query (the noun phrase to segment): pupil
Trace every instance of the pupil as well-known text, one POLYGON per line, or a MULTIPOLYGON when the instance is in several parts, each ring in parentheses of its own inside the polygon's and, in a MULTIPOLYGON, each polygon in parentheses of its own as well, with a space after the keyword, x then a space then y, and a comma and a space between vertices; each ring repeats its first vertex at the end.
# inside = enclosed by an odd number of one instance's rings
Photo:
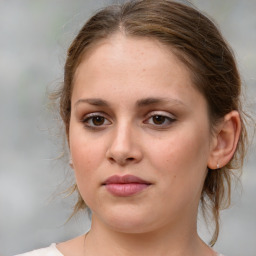
POLYGON ((95 116, 97 117, 93 117, 93 124, 97 126, 102 125, 104 122, 104 118, 100 116, 95 116))
POLYGON ((153 120, 155 124, 163 124, 165 120, 165 118, 166 117, 157 115, 153 117, 153 120))

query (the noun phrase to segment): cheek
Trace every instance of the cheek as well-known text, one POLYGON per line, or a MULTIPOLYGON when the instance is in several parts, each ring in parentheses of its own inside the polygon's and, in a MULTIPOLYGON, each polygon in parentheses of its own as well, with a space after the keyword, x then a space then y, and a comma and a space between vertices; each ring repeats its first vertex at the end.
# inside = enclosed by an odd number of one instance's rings
POLYGON ((162 198, 168 198, 166 204, 170 212, 188 207, 197 208, 206 174, 206 166, 207 160, 205 149, 205 144, 203 141, 202 137, 194 134, 186 134, 182 133, 177 135, 173 138, 170 138, 167 145, 161 146, 164 147, 155 151, 156 156, 157 156, 152 164, 158 172, 160 176, 161 190, 162 198))
POLYGON ((209 149, 207 142, 209 139, 207 130, 197 130, 190 126, 189 130, 176 132, 174 136, 170 135, 167 140, 167 137, 164 143, 160 141, 153 147, 154 151, 151 151, 151 163, 159 173, 164 181, 168 181, 170 185, 179 186, 181 188, 185 186, 192 186, 200 183, 204 180, 205 174, 207 168, 207 164, 209 149))
POLYGON ((88 138, 88 136, 85 136, 84 132, 74 128, 70 130, 70 150, 77 182, 81 189, 88 186, 87 184, 90 184, 90 180, 92 180, 92 175, 95 175, 95 172, 100 164, 103 153, 103 147, 102 143, 97 143, 97 140, 93 140, 92 138, 88 138))
POLYGON ((82 197, 86 204, 92 209, 93 202, 95 203, 96 198, 93 192, 97 189, 100 183, 100 177, 98 177, 97 169, 100 162, 100 148, 96 145, 92 143, 84 142, 79 137, 78 141, 74 140, 70 147, 72 153, 74 172, 78 189, 82 197))

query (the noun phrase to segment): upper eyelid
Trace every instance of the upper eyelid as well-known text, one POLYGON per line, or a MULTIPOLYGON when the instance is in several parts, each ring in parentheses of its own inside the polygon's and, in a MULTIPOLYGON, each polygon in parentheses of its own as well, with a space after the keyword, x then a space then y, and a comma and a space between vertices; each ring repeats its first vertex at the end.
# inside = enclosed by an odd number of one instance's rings
POLYGON ((92 112, 94 113, 91 113, 84 115, 80 121, 84 126, 93 130, 98 130, 103 128, 107 126, 112 124, 112 121, 108 118, 106 118, 102 113, 96 112, 92 112), (92 122, 93 118, 98 116, 103 117, 105 119, 104 123, 105 124, 99 125, 94 125, 89 122, 92 122), (107 123, 105 123, 106 120, 107 123))
POLYGON ((86 114, 82 116, 81 120, 84 120, 90 118, 90 117, 101 116, 107 119, 110 119, 108 115, 102 112, 93 112, 86 114))
POLYGON ((159 111, 155 110, 157 111, 151 111, 145 116, 147 117, 151 117, 155 115, 158 115, 168 117, 174 119, 176 119, 176 116, 175 115, 170 113, 166 111, 162 111, 158 110, 159 111))
MULTIPOLYGON (((148 112, 145 116, 145 118, 149 118, 155 115, 165 116, 166 117, 172 119, 176 119, 176 116, 173 114, 167 111, 161 110, 155 110, 148 112)), ((107 113, 99 111, 94 112, 88 113, 84 115, 80 118, 82 122, 83 121, 91 117, 97 116, 101 116, 107 119, 111 122, 113 122, 113 118, 110 117, 107 113)))

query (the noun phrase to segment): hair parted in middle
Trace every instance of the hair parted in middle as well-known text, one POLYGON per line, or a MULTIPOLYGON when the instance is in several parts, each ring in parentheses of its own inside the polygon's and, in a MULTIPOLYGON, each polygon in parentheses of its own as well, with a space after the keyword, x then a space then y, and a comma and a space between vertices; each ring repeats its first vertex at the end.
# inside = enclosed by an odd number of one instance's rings
MULTIPOLYGON (((209 170, 206 178, 201 196, 201 203, 204 214, 208 207, 213 215, 215 222, 215 231, 211 242, 211 246, 216 242, 219 231, 219 210, 230 205, 230 196, 232 169, 242 167, 247 136, 240 99, 241 85, 240 77, 232 51, 212 21, 196 9, 189 6, 172 1, 164 0, 134 0, 125 3, 104 8, 89 19, 81 29, 68 50, 64 73, 64 82, 57 95, 60 102, 60 113, 66 129, 67 139, 69 139, 69 128, 71 109, 71 100, 75 71, 89 49, 97 46, 97 43, 110 37, 117 32, 129 37, 145 37, 153 40, 157 40, 166 46, 187 66, 190 71, 192 81, 196 89, 204 95, 208 105, 209 120, 212 131, 218 122, 228 113, 233 110, 237 110, 241 116, 242 130, 235 155, 227 165, 217 170, 209 170)), ((74 209, 74 214, 86 206, 75 184, 72 191, 77 191, 79 197, 74 209)))

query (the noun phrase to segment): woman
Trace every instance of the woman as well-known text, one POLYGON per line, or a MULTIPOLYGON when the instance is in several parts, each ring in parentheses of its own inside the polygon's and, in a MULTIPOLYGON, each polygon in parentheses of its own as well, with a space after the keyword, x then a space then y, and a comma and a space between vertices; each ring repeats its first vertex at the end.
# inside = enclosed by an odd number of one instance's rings
POLYGON ((75 212, 88 206, 92 213, 92 222, 90 232, 75 239, 32 252, 23 255, 144 255, 179 255, 201 256, 220 255, 202 241, 197 232, 197 215, 200 202, 204 213, 209 208, 215 223, 215 231, 209 245, 213 246, 217 239, 219 231, 219 211, 228 205, 230 200, 231 169, 240 167, 243 161, 246 139, 246 132, 240 100, 241 83, 232 52, 214 25, 210 20, 193 8, 170 1, 140 0, 106 8, 95 15, 85 24, 69 48, 65 67, 63 88, 59 91, 60 113, 66 128, 66 134, 70 152, 70 164, 74 171, 76 178, 75 190, 80 194, 75 208, 75 212))

